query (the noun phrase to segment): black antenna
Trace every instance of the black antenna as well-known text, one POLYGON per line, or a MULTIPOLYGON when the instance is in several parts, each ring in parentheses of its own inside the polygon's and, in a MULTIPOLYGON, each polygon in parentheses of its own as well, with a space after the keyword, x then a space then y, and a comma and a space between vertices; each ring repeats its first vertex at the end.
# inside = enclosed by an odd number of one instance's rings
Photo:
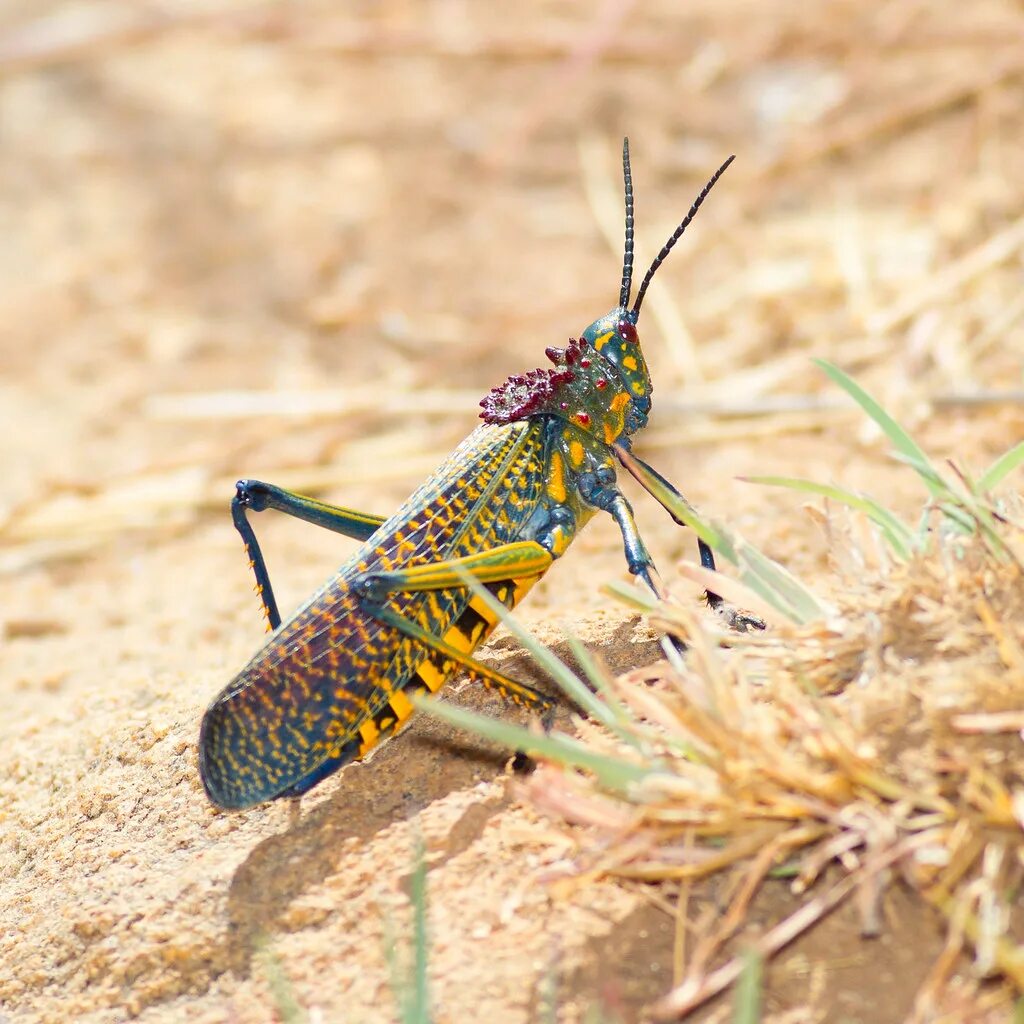
POLYGON ((734 159, 735 155, 731 155, 721 166, 703 188, 693 203, 689 211, 652 263, 644 278, 631 311, 633 322, 637 319, 646 291, 654 274, 689 225, 712 188, 734 159))
POLYGON ((628 305, 630 296, 633 264, 634 244, 634 216, 633 191, 630 162, 628 136, 623 139, 622 157, 625 193, 625 240, 622 281, 619 306, 625 309, 628 305))

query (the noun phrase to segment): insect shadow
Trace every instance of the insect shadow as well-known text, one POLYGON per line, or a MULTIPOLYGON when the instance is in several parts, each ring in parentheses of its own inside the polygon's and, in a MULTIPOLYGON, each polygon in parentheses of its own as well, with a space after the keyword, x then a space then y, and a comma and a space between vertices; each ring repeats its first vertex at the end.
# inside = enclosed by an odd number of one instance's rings
MULTIPOLYGON (((301 816, 255 846, 233 875, 228 894, 228 961, 232 971, 246 975, 262 936, 280 930, 281 922, 294 901, 340 870, 344 860, 344 840, 370 841, 374 835, 395 822, 411 818, 429 804, 453 792, 499 775, 508 761, 509 754, 427 716, 420 716, 393 742, 381 746, 369 760, 351 765, 338 779, 331 796, 308 809, 306 800, 301 816)), ((478 804, 471 815, 453 829, 449 842, 464 849, 476 839, 491 814, 481 817, 478 804)), ((459 702, 482 709, 494 698, 472 686, 459 695, 459 702)), ((506 803, 504 796, 494 803, 493 814, 506 803)), ((461 850, 452 848, 442 860, 461 850)))
MULTIPOLYGON (((412 723, 394 742, 380 746, 370 759, 351 765, 338 778, 331 796, 304 810, 281 831, 257 844, 234 874, 228 890, 226 952, 230 971, 246 976, 263 937, 278 931, 293 902, 337 872, 343 863, 345 839, 367 841, 393 823, 413 817, 427 805, 451 793, 499 775, 509 762, 509 753, 428 716, 415 716, 412 723)), ((482 833, 487 822, 508 803, 505 796, 475 802, 450 829, 447 849, 431 856, 432 870, 470 846, 482 833)), ((660 650, 657 640, 635 642, 633 636, 637 619, 633 617, 618 625, 597 649, 613 670, 634 665, 643 648, 654 658, 660 650)), ((505 660, 520 674, 555 697, 562 722, 576 711, 524 652, 505 660)), ((452 694, 458 702, 479 711, 501 698, 470 684, 452 694)), ((567 641, 550 645, 557 656, 575 668, 567 641)))

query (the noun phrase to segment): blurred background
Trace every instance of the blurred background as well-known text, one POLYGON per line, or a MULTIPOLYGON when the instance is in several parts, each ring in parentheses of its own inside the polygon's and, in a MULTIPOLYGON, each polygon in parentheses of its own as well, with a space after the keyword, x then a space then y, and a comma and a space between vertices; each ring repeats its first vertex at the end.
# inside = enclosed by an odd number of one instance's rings
MULTIPOLYGON (((825 567, 823 542, 794 497, 736 481, 738 474, 792 473, 871 489, 897 507, 908 484, 853 406, 826 383, 810 357, 829 357, 859 379, 935 453, 977 468, 1022 435, 1024 200, 1024 15, 1010 2, 765 2, 460 3, 52 2, 6 0, 0 7, 0 403, 5 428, 0 501, 0 585, 9 663, 32 700, 45 678, 58 694, 108 678, 113 664, 164 665, 159 629, 169 638, 165 664, 178 667, 182 651, 251 651, 260 627, 247 568, 227 513, 235 479, 251 475, 381 514, 391 511, 476 424, 478 398, 509 374, 542 364, 544 346, 561 344, 616 303, 622 253, 620 139, 632 138, 639 268, 646 266, 725 155, 738 157, 658 276, 639 328, 655 383, 653 419, 638 448, 699 506, 811 578, 825 567), (157 617, 133 639, 143 608, 157 617)), ((570 620, 608 604, 598 585, 625 572, 615 525, 596 521, 524 609, 556 605, 570 620)), ((259 523, 283 609, 306 596, 352 549, 348 541, 267 515, 259 523)), ((638 496, 641 528, 668 578, 678 557, 694 558, 692 539, 638 496)))
MULTIPOLYGON (((389 513, 476 424, 478 398, 508 375, 543 364, 543 348, 563 343, 616 303, 622 255, 620 140, 632 139, 638 264, 642 271, 726 155, 738 157, 658 276, 639 328, 655 383, 654 416, 637 449, 711 517, 723 519, 827 594, 826 544, 796 498, 736 480, 747 473, 795 474, 870 489, 898 509, 921 504, 911 474, 894 470, 885 444, 810 362, 831 358, 877 395, 931 453, 977 470, 1024 434, 1024 81, 1024 10, 1009 0, 889 0, 885 2, 762 0, 472 3, 467 0, 230 2, 0 1, 0 618, 0 670, 11 729, 19 711, 75 718, 100 689, 118 714, 177 685, 194 716, 261 641, 259 609, 227 508, 238 476, 258 477, 380 514, 389 513)), ((625 574, 615 525, 595 523, 522 610, 527 622, 556 615, 592 638, 625 616, 597 588, 625 574)), ((353 548, 348 540, 264 516, 258 525, 283 610, 309 594, 353 548)), ((693 538, 638 496, 639 523, 670 585, 678 558, 695 558, 693 538)))

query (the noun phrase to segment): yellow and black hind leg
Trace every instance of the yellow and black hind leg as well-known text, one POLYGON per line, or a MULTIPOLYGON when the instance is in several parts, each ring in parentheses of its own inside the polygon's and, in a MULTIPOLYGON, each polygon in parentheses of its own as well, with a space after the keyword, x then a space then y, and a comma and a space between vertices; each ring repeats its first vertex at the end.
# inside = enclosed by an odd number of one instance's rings
MULTIPOLYGON (((395 572, 367 574, 353 584, 367 612, 381 622, 391 626, 427 650, 436 660, 458 666, 474 678, 512 702, 540 711, 546 726, 555 707, 553 699, 478 661, 470 653, 496 622, 490 609, 473 597, 460 618, 443 637, 388 607, 385 600, 392 594, 466 588, 466 576, 482 584, 504 585, 497 596, 503 601, 514 593, 517 581, 540 578, 552 564, 552 555, 537 542, 528 541, 508 544, 462 558, 417 566, 395 572), (475 620, 472 626, 466 622, 471 616, 475 620), (447 637, 458 638, 458 646, 447 637)), ((437 669, 420 673, 430 690, 437 691, 447 674, 437 669)))

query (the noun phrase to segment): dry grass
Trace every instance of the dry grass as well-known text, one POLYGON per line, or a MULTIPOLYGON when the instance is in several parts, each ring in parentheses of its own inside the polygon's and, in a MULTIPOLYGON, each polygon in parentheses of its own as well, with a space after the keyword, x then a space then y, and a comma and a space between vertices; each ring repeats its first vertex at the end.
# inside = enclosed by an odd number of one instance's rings
MULTIPOLYGON (((585 774, 546 764, 523 787, 535 805, 580 827, 578 858, 562 886, 605 875, 659 884, 684 896, 691 880, 729 871, 731 899, 723 917, 684 926, 693 932, 683 980, 654 1008, 657 1017, 676 1020, 737 980, 745 959, 729 950, 746 945, 768 959, 847 899, 858 901, 864 937, 885 928, 881 906, 887 886, 899 882, 946 918, 948 946, 916 998, 916 1019, 933 1019, 963 949, 973 957, 970 984, 978 1006, 1004 1012, 1024 991, 1024 924, 1019 897, 1024 879, 1024 789, 1020 745, 1024 723, 1024 573, 1017 558, 999 559, 979 541, 953 549, 948 542, 887 574, 873 572, 843 577, 835 620, 741 639, 710 631, 697 616, 675 605, 662 605, 653 622, 684 638, 690 648, 684 673, 664 666, 606 682, 611 700, 630 710, 629 762, 648 771, 625 792, 604 790, 585 774), (800 905, 758 937, 742 937, 751 904, 782 864, 800 905)), ((596 748, 614 757, 609 740, 583 725, 596 748)), ((845 560, 865 561, 864 553, 848 547, 845 560)), ((1007 539, 1020 553, 1020 534, 1007 539)))
MULTIPOLYGON (((1014 564, 975 547, 916 554, 903 566, 858 516, 795 511, 792 496, 735 482, 739 474, 797 474, 869 491, 903 516, 919 511, 917 484, 881 455, 880 433, 828 386, 809 360, 824 357, 852 373, 938 457, 977 472, 1023 435, 1024 17, 1014 0, 797 3, 793 0, 613 0, 597 5, 222 0, 10 0, 0 11, 0 403, 9 423, 0 506, 0 688, 5 702, 0 829, 4 1011, 101 1023, 129 1008, 149 1021, 265 1021, 269 996, 249 967, 253 934, 273 934, 283 967, 324 1020, 389 1017, 374 901, 389 904, 409 863, 396 796, 410 791, 434 832, 431 989, 453 1019, 527 1020, 523 993, 538 980, 536 937, 558 934, 568 956, 615 966, 596 941, 645 899, 677 920, 675 1010, 734 977, 744 943, 772 948, 840 902, 859 905, 867 930, 893 926, 879 909, 896 880, 943 919, 948 942, 918 992, 917 1021, 1003 1020, 1019 973, 1020 912, 1003 913, 1020 871, 1021 584, 1014 564), (378 513, 393 509, 475 423, 477 397, 606 310, 618 289, 618 144, 628 132, 634 146, 639 264, 656 250, 709 172, 731 151, 739 159, 655 282, 641 330, 655 381, 655 419, 637 447, 700 508, 772 554, 836 607, 826 626, 781 627, 723 651, 711 628, 665 610, 695 649, 686 675, 657 664, 613 684, 642 727, 631 761, 649 779, 627 799, 600 792, 586 775, 543 769, 527 787, 554 812, 580 822, 575 871, 544 891, 534 883, 566 836, 491 792, 479 808, 472 787, 499 774, 432 721, 311 793, 298 826, 262 809, 230 820, 205 806, 194 749, 202 708, 260 642, 260 618, 226 510, 235 479, 249 474, 378 513), (750 927, 781 863, 797 873, 794 902, 758 937, 750 927), (729 879, 731 908, 721 920, 703 911, 716 879, 729 879)), ((622 573, 619 539, 596 523, 522 610, 536 622, 568 620, 620 670, 650 656, 599 587, 622 573)), ((267 523, 273 571, 296 603, 348 552, 327 539, 267 523)), ((672 561, 693 543, 637 501, 642 528, 667 580, 682 593, 672 561)), ((616 740, 584 723, 587 746, 619 757, 616 740)), ((651 990, 633 996, 622 1016, 638 1015, 651 990)), ((805 998, 839 985, 831 974, 805 998)))

